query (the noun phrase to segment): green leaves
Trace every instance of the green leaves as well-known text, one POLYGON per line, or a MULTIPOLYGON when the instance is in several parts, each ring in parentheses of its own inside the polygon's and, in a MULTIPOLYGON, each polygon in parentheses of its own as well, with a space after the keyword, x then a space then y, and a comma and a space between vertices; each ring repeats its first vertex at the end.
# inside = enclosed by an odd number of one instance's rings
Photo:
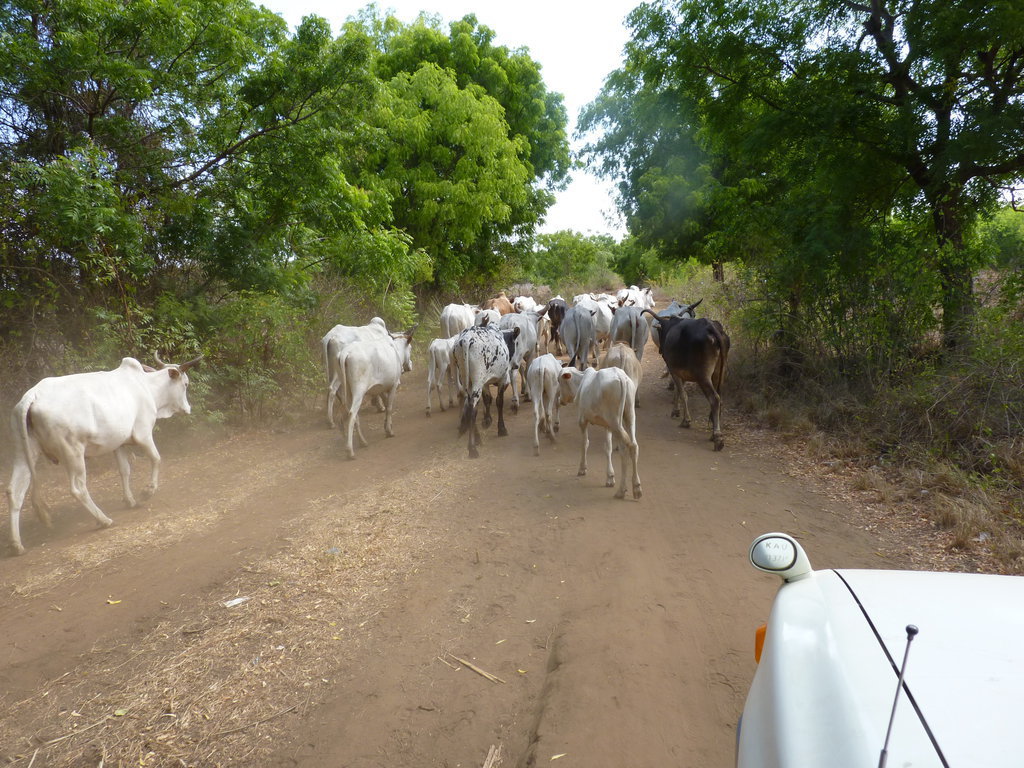
MULTIPOLYGON (((1024 171, 1024 15, 1013 3, 888 0, 868 5, 835 0, 754 0, 745 3, 664 1, 639 6, 628 19, 633 31, 624 67, 610 75, 600 97, 586 109, 580 125, 594 137, 583 153, 597 173, 620 178, 620 205, 638 242, 674 260, 694 256, 709 261, 738 258, 759 269, 776 298, 789 304, 787 323, 823 319, 845 331, 852 295, 914 309, 907 325, 921 332, 941 308, 947 345, 964 342, 971 312, 971 272, 980 262, 968 242, 974 215, 991 204, 996 189, 1017 183, 1024 171), (893 240, 912 262, 927 296, 907 281, 882 281, 893 293, 864 294, 892 257, 893 240), (913 247, 902 242, 910 234, 919 239, 913 247)), ((816 326, 802 338, 822 336, 816 326)))

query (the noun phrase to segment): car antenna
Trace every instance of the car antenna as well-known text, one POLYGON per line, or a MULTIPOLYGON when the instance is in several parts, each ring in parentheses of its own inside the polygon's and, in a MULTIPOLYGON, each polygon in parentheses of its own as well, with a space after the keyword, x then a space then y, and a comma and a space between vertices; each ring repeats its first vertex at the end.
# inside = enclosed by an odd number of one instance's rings
POLYGON ((887 751, 894 721, 895 714, 900 692, 903 687, 904 676, 911 643, 914 638, 919 632, 918 627, 912 624, 906 626, 907 641, 903 660, 899 675, 898 682, 884 744, 880 754, 878 768, 885 768, 887 757, 887 751))

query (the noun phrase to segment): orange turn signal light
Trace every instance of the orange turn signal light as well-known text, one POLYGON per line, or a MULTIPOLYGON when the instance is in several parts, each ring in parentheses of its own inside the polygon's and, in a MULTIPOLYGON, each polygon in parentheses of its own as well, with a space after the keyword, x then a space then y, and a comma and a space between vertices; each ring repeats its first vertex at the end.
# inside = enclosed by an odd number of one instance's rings
POLYGON ((766 636, 767 624, 763 624, 756 629, 755 634, 754 654, 755 660, 758 664, 760 661, 766 636))

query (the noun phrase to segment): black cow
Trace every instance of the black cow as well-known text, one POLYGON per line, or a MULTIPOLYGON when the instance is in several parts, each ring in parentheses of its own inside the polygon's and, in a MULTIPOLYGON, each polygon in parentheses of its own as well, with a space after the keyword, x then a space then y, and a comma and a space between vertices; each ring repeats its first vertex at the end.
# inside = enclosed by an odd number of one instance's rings
POLYGON ((564 353, 564 343, 561 338, 559 329, 567 311, 567 303, 560 297, 555 297, 548 302, 547 307, 547 316, 550 322, 551 328, 551 341, 554 345, 554 354, 559 355, 564 353), (563 351, 559 351, 562 346, 563 351))
POLYGON ((725 446, 720 424, 721 390, 730 343, 729 338, 720 322, 705 318, 659 317, 649 310, 643 310, 655 317, 655 324, 660 325, 661 342, 660 351, 675 385, 675 394, 672 417, 680 416, 678 400, 682 399, 684 416, 679 426, 688 428, 691 422, 686 395, 682 383, 689 381, 695 382, 707 398, 711 407, 710 418, 714 450, 719 451, 725 446))

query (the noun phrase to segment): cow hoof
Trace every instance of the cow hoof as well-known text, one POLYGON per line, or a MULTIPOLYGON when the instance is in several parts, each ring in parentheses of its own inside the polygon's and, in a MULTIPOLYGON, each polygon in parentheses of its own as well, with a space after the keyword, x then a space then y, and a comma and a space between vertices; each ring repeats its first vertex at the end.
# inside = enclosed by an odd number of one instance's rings
POLYGON ((486 429, 490 426, 492 422, 492 418, 485 418, 484 417, 482 426, 486 429))
POLYGON ((539 446, 535 446, 534 449, 534 456, 540 456, 540 453, 539 446))
POLYGON ((724 447, 724 438, 720 436, 714 438, 714 451, 721 451, 724 447))
POLYGON ((625 497, 625 490, 623 489, 621 490, 616 492, 614 496, 616 498, 620 499, 624 499, 625 497))
MULTIPOLYGON (((613 487, 615 486, 615 482, 614 475, 606 479, 605 487, 613 487)), ((623 494, 624 496, 624 491, 623 494)))
POLYGON ((692 423, 688 420, 684 420, 680 422, 679 427, 682 428, 690 428, 691 424, 692 423))
POLYGON ((425 415, 429 418, 431 415, 431 410, 428 406, 425 411, 425 415))
POLYGON ((479 458, 479 451, 475 448, 470 448, 468 455, 470 459, 474 459, 479 458))
POLYGON ((499 426, 497 433, 499 437, 509 436, 507 435, 509 434, 507 428, 503 426, 501 426, 500 428, 499 426))
POLYGON ((347 453, 347 459, 349 460, 353 460, 356 458, 355 453, 354 451, 347 453))
POLYGON ((12 543, 13 552, 15 556, 23 555, 26 551, 24 546, 18 543, 12 543))
POLYGON ((578 472, 578 476, 581 477, 586 475, 588 470, 584 469, 580 469, 578 472))
POLYGON ((633 490, 633 499, 640 499, 642 496, 642 490, 640 486, 636 486, 633 490))
POLYGON ((102 529, 108 528, 113 525, 113 520, 105 517, 97 520, 98 527, 102 529))
POLYGON ((680 415, 680 411, 677 409, 673 409, 670 415, 671 418, 678 418, 680 415))

